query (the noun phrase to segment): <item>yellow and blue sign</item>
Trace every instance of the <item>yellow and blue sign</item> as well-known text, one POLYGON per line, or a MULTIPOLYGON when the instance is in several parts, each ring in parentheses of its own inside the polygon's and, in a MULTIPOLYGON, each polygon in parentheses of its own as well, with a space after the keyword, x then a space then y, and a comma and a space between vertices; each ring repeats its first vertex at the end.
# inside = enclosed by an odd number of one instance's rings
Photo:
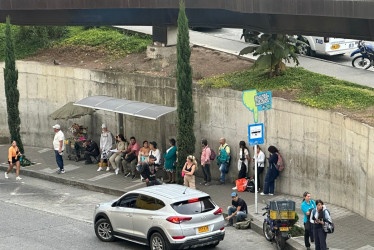
POLYGON ((268 110, 272 108, 272 98, 271 91, 261 92, 258 93, 257 90, 245 90, 247 91, 243 91, 242 98, 243 103, 254 115, 254 122, 257 123, 258 121, 258 111, 263 111, 268 110))

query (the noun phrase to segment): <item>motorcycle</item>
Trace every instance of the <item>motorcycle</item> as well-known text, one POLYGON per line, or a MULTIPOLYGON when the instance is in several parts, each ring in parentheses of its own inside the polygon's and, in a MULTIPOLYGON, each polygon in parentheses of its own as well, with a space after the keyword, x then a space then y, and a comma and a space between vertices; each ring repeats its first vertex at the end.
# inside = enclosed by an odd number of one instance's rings
POLYGON ((358 48, 354 51, 351 53, 351 57, 359 53, 361 53, 361 55, 355 57, 352 61, 352 66, 357 68, 366 69, 367 69, 374 65, 374 50, 373 46, 369 44, 365 44, 365 42, 361 40, 358 44, 358 48))
POLYGON ((293 226, 296 222, 295 203, 296 202, 287 200, 285 201, 270 201, 270 204, 261 210, 266 210, 263 216, 268 215, 264 218, 263 227, 263 232, 265 237, 268 241, 275 242, 278 250, 283 250, 286 246, 286 241, 291 237, 289 232, 293 226))

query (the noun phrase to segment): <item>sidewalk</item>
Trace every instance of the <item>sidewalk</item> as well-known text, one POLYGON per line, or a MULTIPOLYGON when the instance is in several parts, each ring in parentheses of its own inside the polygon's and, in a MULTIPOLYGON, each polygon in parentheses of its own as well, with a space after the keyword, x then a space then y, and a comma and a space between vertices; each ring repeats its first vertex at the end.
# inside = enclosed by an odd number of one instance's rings
MULTIPOLYGON (((21 172, 22 182, 27 182, 28 176, 79 187, 85 189, 119 196, 129 191, 145 186, 145 184, 138 179, 133 180, 122 175, 115 175, 112 170, 108 172, 105 171, 97 172, 97 165, 84 165, 84 161, 75 162, 67 160, 66 154, 64 157, 64 161, 66 173, 60 175, 56 174, 57 167, 54 156, 54 151, 50 148, 25 147, 25 151, 28 158, 33 161, 35 165, 21 168, 21 172)), ((336 228, 333 234, 328 235, 327 242, 331 250, 336 249, 356 249, 365 250, 374 249, 374 222, 368 220, 346 209, 328 203, 327 206, 331 212, 336 228)), ((278 194, 274 196, 259 196, 258 203, 258 209, 259 213, 255 215, 254 197, 254 193, 245 192, 239 194, 247 203, 250 215, 254 220, 251 228, 262 235, 262 224, 263 218, 261 210, 270 199, 274 200, 289 199, 296 202, 297 212, 300 218, 298 224, 301 224, 303 216, 300 207, 302 198, 293 196, 278 194)), ((233 185, 228 184, 222 185, 203 186, 198 184, 202 180, 197 177, 197 189, 208 193, 216 203, 226 211, 227 206, 231 204, 230 193, 231 195, 233 185)), ((7 155, 8 145, 0 145, 0 170, 4 172, 7 168, 7 155)), ((303 240, 303 236, 287 240, 292 249, 305 249, 303 240)), ((9 178, 14 179, 16 174, 10 174, 9 178)), ((4 179, 3 172, 0 172, 0 178, 4 179)))

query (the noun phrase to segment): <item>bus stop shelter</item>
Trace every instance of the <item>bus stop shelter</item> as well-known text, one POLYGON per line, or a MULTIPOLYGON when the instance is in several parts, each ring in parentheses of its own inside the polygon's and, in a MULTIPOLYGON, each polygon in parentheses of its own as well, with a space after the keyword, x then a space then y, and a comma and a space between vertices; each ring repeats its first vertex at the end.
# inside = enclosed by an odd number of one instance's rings
MULTIPOLYGON (((159 105, 136 101, 125 99, 120 99, 108 96, 91 96, 83 99, 74 103, 74 105, 84 107, 91 108, 97 110, 101 110, 113 112, 120 114, 142 118, 152 120, 158 120, 159 124, 162 150, 166 150, 166 146, 165 127, 163 123, 165 122, 164 116, 169 113, 176 111, 177 107, 170 107, 159 105)), ((124 127, 123 116, 119 116, 119 125, 120 131, 124 127)))

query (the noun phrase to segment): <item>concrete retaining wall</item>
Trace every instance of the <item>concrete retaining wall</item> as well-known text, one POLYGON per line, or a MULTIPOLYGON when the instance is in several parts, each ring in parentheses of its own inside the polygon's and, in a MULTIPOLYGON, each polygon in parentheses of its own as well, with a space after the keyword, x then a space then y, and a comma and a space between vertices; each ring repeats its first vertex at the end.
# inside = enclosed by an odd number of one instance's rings
MULTIPOLYGON (((276 183, 276 191, 294 195, 300 195, 307 190, 312 193, 313 197, 345 207, 369 219, 374 220, 374 197, 374 128, 353 120, 341 114, 311 108, 279 98, 273 98, 273 109, 259 114, 259 121, 265 124, 265 142, 263 149, 273 144, 279 148, 286 162, 286 168, 276 183)), ((18 61, 19 79, 18 84, 21 97, 20 106, 22 125, 21 131, 23 136, 24 144, 37 146, 50 147, 53 136, 52 126, 56 121, 51 120, 48 115, 69 101, 77 101, 88 96, 99 95, 106 95, 170 106, 176 106, 176 85, 174 79, 132 74, 102 72, 28 62, 18 61)), ((217 150, 219 137, 226 137, 234 155, 228 179, 234 181, 237 175, 238 145, 240 140, 247 140, 247 125, 253 123, 253 115, 242 105, 241 92, 226 89, 204 89, 194 85, 195 116, 196 156, 200 154, 200 139, 207 138, 213 148, 217 150)), ((176 114, 166 115, 165 123, 124 116, 125 132, 127 137, 134 135, 139 141, 150 140, 162 141, 160 134, 160 126, 165 126, 166 138, 176 137, 176 114)), ((94 115, 67 121, 58 121, 68 136, 67 128, 74 122, 88 126, 92 137, 98 140, 101 122, 106 122, 111 131, 119 132, 118 123, 119 116, 110 112, 96 111, 94 115)), ((0 138, 8 137, 5 95, 0 95, 0 138)), ((219 175, 218 168, 213 163, 212 174, 216 180, 219 175)), ((3 77, 0 77, 0 92, 4 93, 3 77)), ((251 156, 254 152, 250 147, 251 156)))

